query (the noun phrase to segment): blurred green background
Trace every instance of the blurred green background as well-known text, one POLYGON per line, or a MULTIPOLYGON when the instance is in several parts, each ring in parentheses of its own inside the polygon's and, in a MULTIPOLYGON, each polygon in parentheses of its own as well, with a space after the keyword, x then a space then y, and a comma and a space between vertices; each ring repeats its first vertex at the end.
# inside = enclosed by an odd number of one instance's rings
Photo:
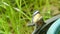
POLYGON ((56 15, 60 14, 60 0, 0 0, 0 34, 31 34, 33 30, 33 27, 28 27, 26 26, 28 22, 30 22, 32 19, 32 14, 33 14, 35 10, 39 10, 41 14, 42 15, 44 20, 46 20, 56 15))

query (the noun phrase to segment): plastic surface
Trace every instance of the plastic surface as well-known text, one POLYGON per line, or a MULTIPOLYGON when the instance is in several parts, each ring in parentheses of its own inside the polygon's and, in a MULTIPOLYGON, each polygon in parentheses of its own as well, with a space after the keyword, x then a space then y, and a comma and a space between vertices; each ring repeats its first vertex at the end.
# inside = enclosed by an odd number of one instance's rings
MULTIPOLYGON (((60 32, 60 19, 59 19, 55 21, 50 27, 47 32, 47 34, 58 34, 58 32, 60 32)), ((59 33, 59 34, 60 34, 60 33, 59 33)))

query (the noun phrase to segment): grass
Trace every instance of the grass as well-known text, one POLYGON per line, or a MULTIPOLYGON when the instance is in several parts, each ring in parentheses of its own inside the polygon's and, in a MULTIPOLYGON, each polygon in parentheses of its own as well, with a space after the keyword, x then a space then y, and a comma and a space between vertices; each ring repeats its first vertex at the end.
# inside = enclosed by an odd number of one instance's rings
MULTIPOLYGON (((27 27, 26 25, 30 20, 31 22, 33 12, 36 10, 39 10, 40 12, 43 16, 44 20, 45 20, 52 17, 51 13, 50 6, 53 4, 54 6, 56 4, 54 4, 51 2, 52 4, 51 3, 50 5, 50 0, 1 0, 0 3, 0 34, 31 34, 33 30, 33 27, 27 27), (42 13, 45 11, 43 11, 44 7, 47 7, 47 11, 44 12, 46 13, 42 13), (49 16, 48 17, 48 15, 49 15, 49 16)), ((60 6, 60 5, 57 4, 59 3, 56 3, 58 1, 58 0, 55 1, 55 0, 54 1, 58 6, 60 6)))

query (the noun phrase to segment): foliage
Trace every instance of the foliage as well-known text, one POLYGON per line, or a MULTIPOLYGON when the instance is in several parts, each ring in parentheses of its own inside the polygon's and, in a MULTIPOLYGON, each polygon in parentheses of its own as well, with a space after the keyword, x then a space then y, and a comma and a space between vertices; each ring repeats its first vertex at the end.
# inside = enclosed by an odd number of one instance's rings
POLYGON ((0 34, 31 34, 33 30, 33 27, 27 27, 26 25, 30 20, 31 22, 32 15, 35 10, 39 10, 41 14, 42 15, 43 15, 44 20, 45 20, 52 17, 51 13, 51 9, 50 8, 53 3, 53 7, 54 5, 57 6, 59 7, 60 5, 58 2, 60 2, 59 0, 1 0, 0 3, 0 34), (47 11, 42 11, 45 10, 47 11), (53 1, 53 2, 52 3, 52 1, 53 1), (56 5, 56 4, 57 4, 58 5, 56 5), (45 9, 44 10, 44 8, 45 8, 45 9), (46 8, 47 8, 47 9, 46 10, 46 8))

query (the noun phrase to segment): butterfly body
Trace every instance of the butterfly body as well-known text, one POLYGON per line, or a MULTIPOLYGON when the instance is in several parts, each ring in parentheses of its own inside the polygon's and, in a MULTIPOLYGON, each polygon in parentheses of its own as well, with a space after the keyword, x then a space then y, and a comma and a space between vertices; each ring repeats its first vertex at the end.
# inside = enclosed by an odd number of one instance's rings
POLYGON ((34 28, 34 30, 32 34, 34 34, 35 30, 39 27, 42 27, 44 23, 44 21, 42 15, 38 12, 40 11, 36 11, 33 13, 32 22, 32 23, 28 25, 30 26, 34 26, 32 25, 36 26, 34 28))

